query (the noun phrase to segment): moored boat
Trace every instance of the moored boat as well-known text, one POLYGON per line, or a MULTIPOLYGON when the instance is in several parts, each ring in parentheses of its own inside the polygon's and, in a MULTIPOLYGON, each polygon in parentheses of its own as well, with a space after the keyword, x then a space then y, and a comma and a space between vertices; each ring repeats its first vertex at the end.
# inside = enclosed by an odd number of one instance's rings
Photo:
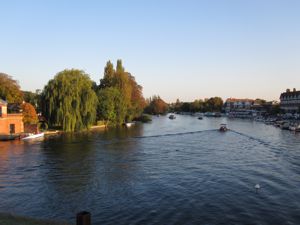
POLYGON ((295 128, 295 132, 300 132, 300 124, 298 124, 295 128))
POLYGON ((128 128, 134 125, 134 122, 129 122, 125 123, 125 126, 128 128))
POLYGON ((169 116, 169 119, 173 119, 171 120, 176 119, 176 116, 172 114, 172 115, 169 116))
POLYGON ((29 134, 26 136, 20 139, 23 140, 32 140, 33 139, 40 138, 44 137, 44 133, 40 133, 36 134, 29 134))
POLYGON ((283 130, 289 130, 290 124, 289 122, 285 122, 279 127, 283 130))

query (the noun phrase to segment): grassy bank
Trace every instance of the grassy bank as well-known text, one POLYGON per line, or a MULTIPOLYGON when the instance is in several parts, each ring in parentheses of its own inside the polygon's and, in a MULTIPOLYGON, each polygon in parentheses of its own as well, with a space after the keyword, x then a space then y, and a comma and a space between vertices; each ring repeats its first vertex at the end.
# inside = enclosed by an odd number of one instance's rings
POLYGON ((0 213, 0 225, 70 225, 70 224, 63 222, 57 222, 46 220, 40 220, 26 217, 9 214, 0 213))

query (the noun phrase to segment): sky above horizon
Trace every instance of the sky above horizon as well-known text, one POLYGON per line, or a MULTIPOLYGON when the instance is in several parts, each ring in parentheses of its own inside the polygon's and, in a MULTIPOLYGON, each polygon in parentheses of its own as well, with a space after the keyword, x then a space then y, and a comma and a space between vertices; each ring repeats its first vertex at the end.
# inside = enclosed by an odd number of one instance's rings
POLYGON ((0 72, 8 74, 18 81, 22 89, 33 91, 41 88, 61 70, 73 68, 82 69, 97 83, 102 77, 105 64, 109 59, 115 64, 117 59, 122 59, 125 69, 130 72, 143 87, 145 97, 159 95, 168 102, 173 102, 178 98, 182 101, 191 101, 220 95, 223 99, 231 97, 240 98, 263 98, 269 100, 278 100, 280 93, 289 88, 300 88, 300 1, 284 0, 253 0, 249 1, 237 0, 218 1, 182 0, 153 0, 149 1, 129 0, 93 1, 55 0, 43 1, 33 0, 21 1, 15 0, 5 1, 0 0, 0 26, 1 30, 0 41, 0 72))

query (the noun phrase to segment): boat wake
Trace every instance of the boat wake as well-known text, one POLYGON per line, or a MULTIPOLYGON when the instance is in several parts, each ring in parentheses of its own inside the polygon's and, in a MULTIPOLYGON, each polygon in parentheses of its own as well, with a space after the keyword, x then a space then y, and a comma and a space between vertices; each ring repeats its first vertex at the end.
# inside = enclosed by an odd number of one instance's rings
POLYGON ((177 136, 193 134, 201 133, 205 132, 218 131, 218 129, 212 129, 210 130, 205 130, 193 131, 187 132, 171 133, 165 134, 153 135, 143 136, 131 137, 134 139, 152 138, 166 137, 171 136, 177 136))
POLYGON ((280 148, 274 146, 268 142, 265 141, 256 137, 251 136, 240 132, 233 130, 229 130, 232 132, 236 134, 240 135, 249 139, 257 142, 265 146, 272 148, 272 149, 280 151, 282 149, 278 149, 280 148))

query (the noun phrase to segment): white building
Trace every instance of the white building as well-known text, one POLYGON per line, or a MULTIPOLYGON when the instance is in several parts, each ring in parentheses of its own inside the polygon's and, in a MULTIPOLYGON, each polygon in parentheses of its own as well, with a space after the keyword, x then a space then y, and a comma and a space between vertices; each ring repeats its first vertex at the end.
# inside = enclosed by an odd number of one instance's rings
POLYGON ((287 89, 286 92, 282 93, 280 96, 280 108, 287 112, 292 112, 290 113, 299 112, 300 108, 300 91, 297 91, 294 87, 293 91, 290 91, 290 89, 287 89))
POLYGON ((254 104, 254 100, 250 99, 244 99, 228 98, 225 103, 224 106, 225 112, 229 112, 239 110, 250 110, 253 104, 254 104))

